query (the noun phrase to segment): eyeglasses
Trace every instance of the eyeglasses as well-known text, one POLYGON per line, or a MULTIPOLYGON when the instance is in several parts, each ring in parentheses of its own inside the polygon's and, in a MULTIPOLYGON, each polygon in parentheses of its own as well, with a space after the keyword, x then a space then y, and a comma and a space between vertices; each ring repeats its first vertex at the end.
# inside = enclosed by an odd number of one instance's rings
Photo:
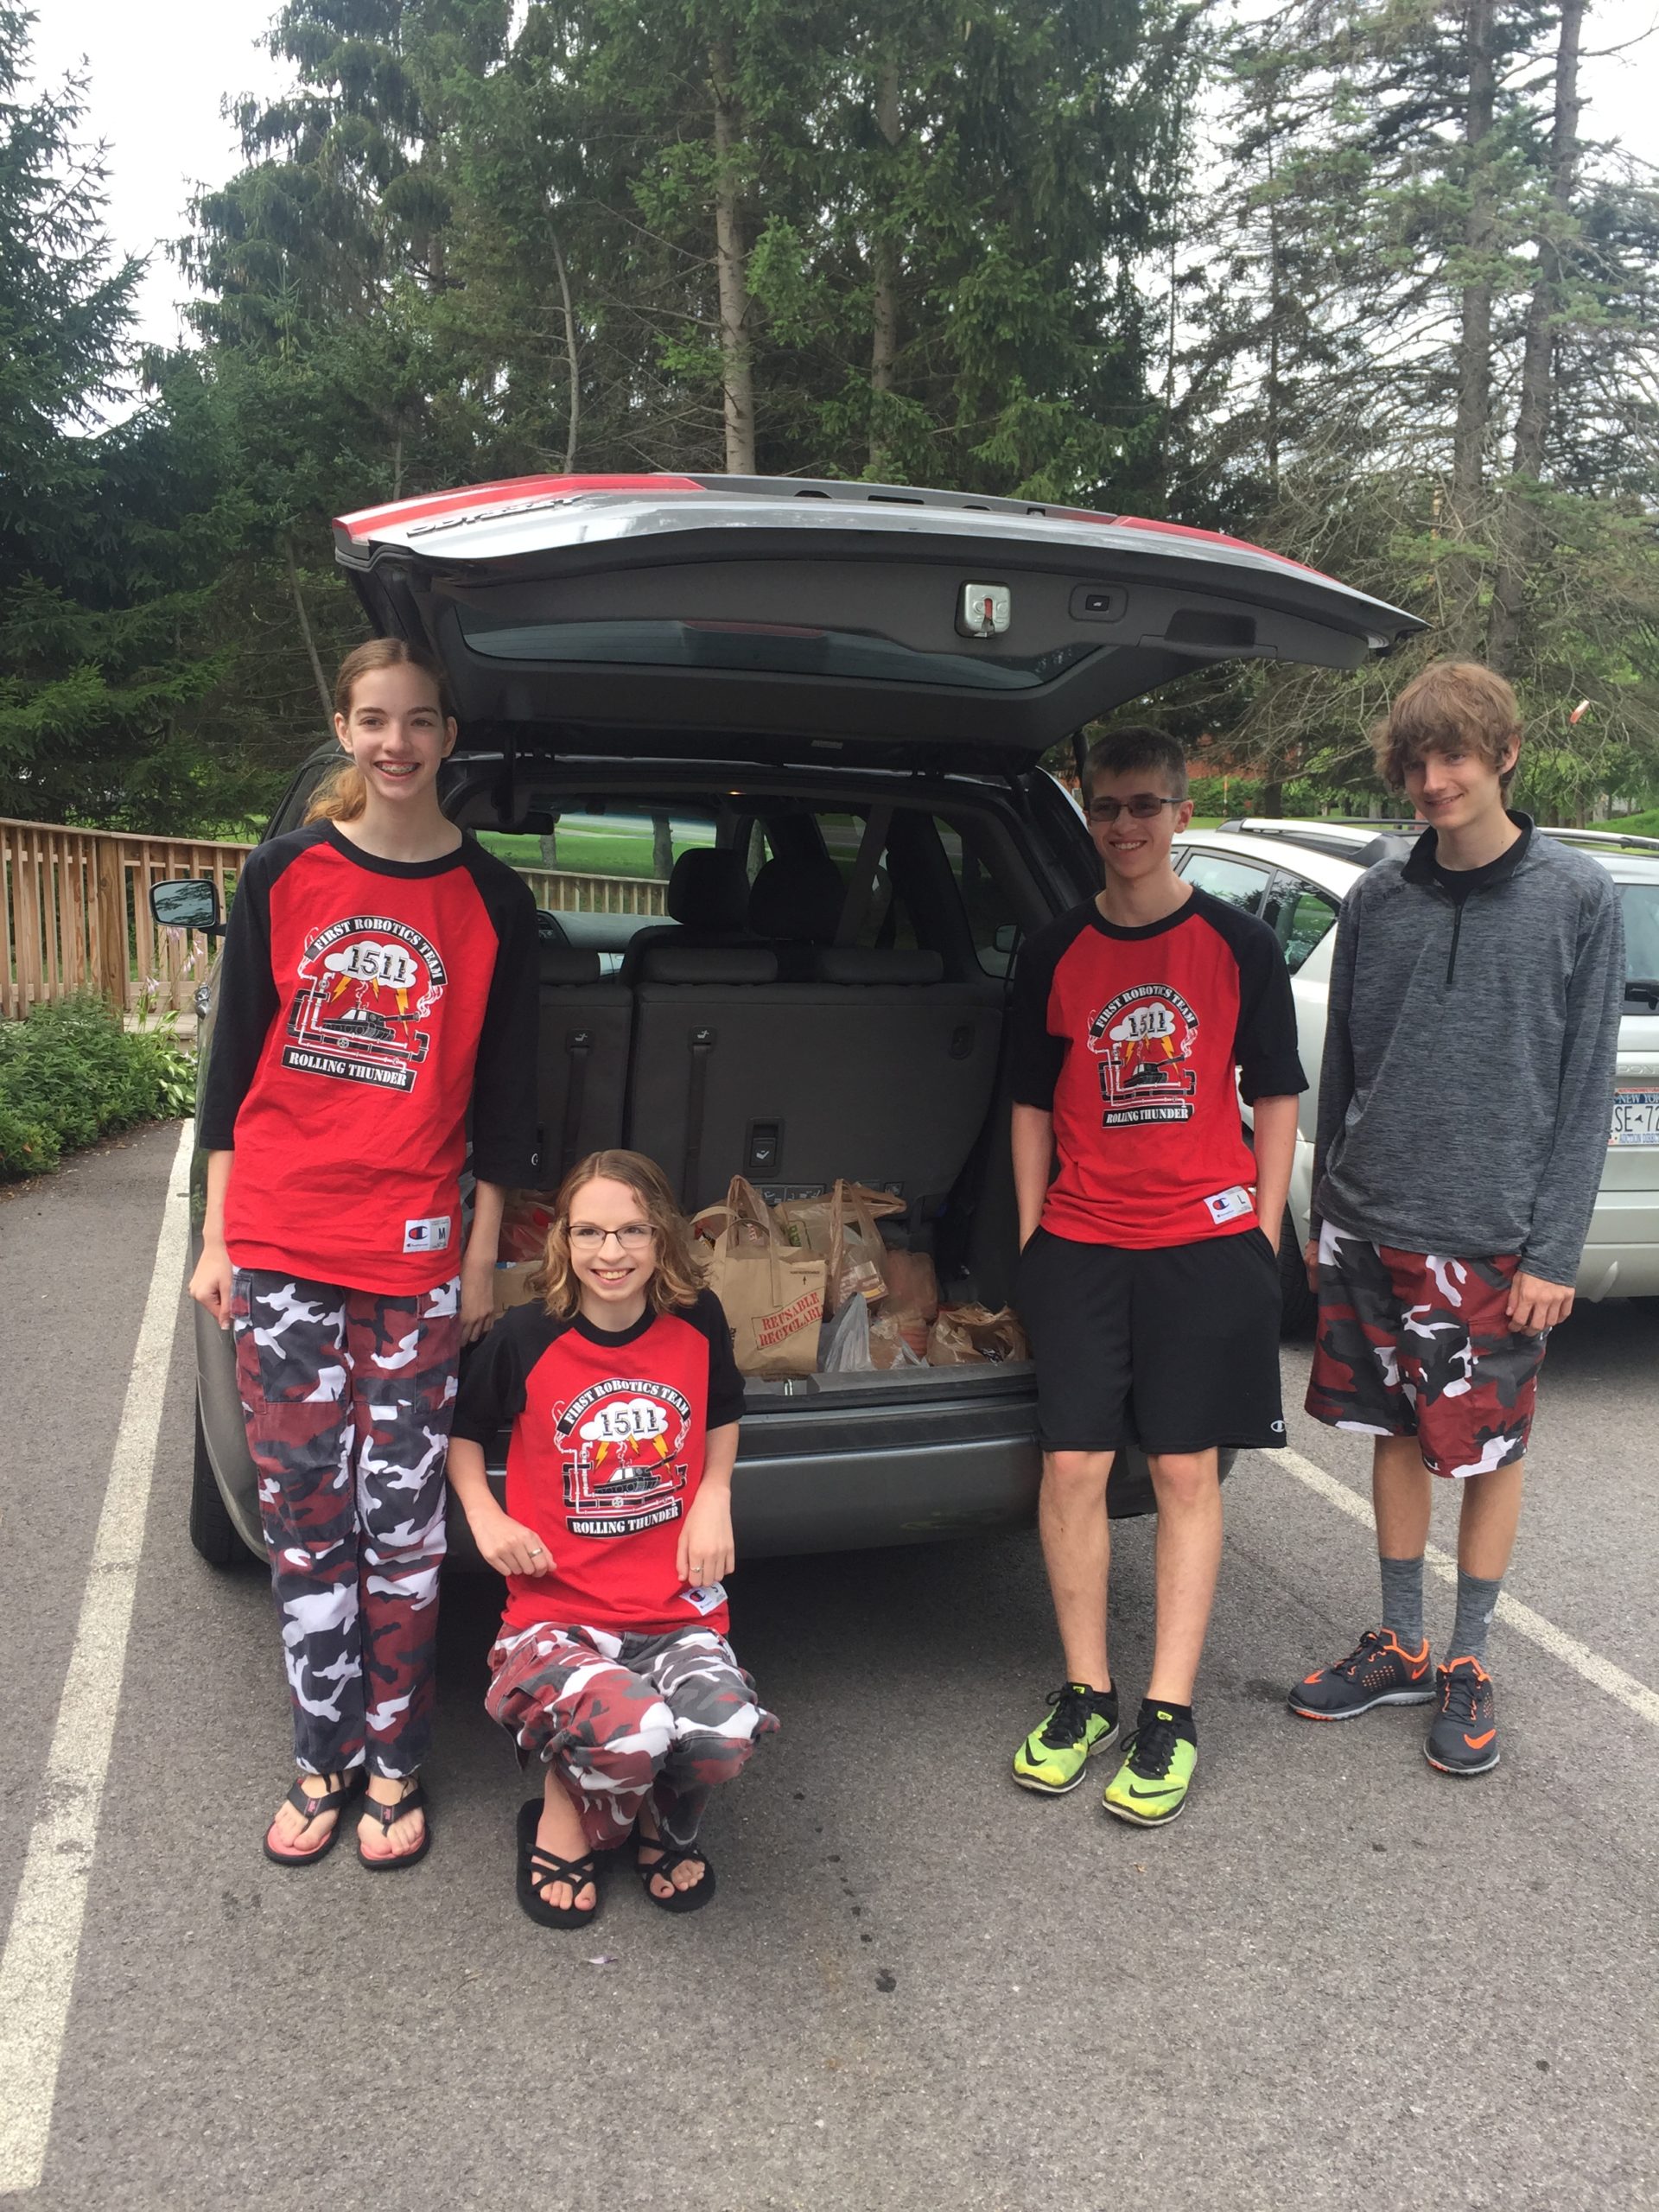
POLYGON ((569 1241, 573 1251, 587 1255, 597 1255, 613 1236, 625 1252, 637 1253, 649 1247, 655 1234, 654 1227, 645 1223, 632 1223, 613 1230, 587 1224, 568 1226, 569 1241))
POLYGON ((1111 824, 1116 821, 1121 812, 1128 812, 1133 818, 1142 821, 1154 819, 1163 807, 1180 805, 1182 800, 1139 792, 1125 802, 1106 798, 1091 801, 1085 810, 1086 818, 1092 823, 1111 824))

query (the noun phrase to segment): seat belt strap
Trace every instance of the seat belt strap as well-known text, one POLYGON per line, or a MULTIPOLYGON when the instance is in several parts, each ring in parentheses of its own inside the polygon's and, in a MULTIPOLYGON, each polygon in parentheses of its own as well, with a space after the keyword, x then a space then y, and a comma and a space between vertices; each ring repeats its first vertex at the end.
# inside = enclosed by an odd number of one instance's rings
POLYGON ((711 1026, 694 1026, 688 1033, 690 1064, 688 1080, 685 1147, 682 1177, 681 1197, 683 1208, 690 1214, 696 1206, 704 1121, 706 1086, 709 1062, 717 1040, 717 1033, 711 1026))
POLYGON ((873 804, 861 837, 835 934, 834 943, 836 949, 855 946, 871 899, 878 862, 887 842, 893 810, 890 804, 873 804))
POLYGON ((561 1147, 559 1181, 574 1164, 582 1122, 586 1077, 593 1043, 593 1031, 577 1028, 566 1033, 565 1046, 569 1063, 561 1147))

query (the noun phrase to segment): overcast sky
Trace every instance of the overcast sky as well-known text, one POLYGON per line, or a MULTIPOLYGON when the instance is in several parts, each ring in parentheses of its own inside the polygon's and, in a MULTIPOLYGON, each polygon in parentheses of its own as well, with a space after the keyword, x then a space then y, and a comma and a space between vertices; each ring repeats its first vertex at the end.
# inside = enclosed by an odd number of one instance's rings
MULTIPOLYGON (((158 245, 185 230, 185 207, 196 185, 220 183, 238 163, 234 130, 219 111, 227 94, 271 92, 281 84, 276 65, 258 42, 276 10, 270 0, 37 0, 36 74, 49 82, 84 62, 88 70, 86 134, 108 142, 111 237, 120 250, 151 258, 138 299, 140 337, 170 344, 181 334, 178 305, 186 287, 158 245)), ((1649 149, 1656 95, 1659 93, 1659 38, 1652 38, 1627 55, 1588 61, 1585 69, 1586 135, 1649 149)), ((1605 48, 1637 39, 1654 27, 1659 0, 1598 0, 1587 25, 1586 48, 1605 48)))

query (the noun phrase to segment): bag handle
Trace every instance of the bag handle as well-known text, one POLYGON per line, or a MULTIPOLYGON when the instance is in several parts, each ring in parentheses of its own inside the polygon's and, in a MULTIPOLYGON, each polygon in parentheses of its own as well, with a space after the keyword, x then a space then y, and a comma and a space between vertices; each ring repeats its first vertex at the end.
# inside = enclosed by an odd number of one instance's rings
POLYGON ((736 1175, 731 1180, 726 1202, 702 1208, 690 1217, 694 1227, 715 1220, 724 1224, 723 1232, 727 1251, 736 1252, 740 1232, 746 1227, 761 1231, 766 1250, 789 1248, 771 1207, 747 1179, 736 1175))

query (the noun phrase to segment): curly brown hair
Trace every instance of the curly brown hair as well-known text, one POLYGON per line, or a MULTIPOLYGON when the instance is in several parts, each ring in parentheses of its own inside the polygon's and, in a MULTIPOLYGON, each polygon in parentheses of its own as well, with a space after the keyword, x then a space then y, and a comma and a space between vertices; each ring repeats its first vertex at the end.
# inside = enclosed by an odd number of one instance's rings
POLYGON ((603 1179, 626 1185, 639 1198, 645 1217, 656 1233, 656 1267, 647 1288, 648 1303, 658 1313, 692 1305, 703 1284, 703 1270, 691 1250, 691 1233, 663 1170, 647 1156, 628 1149, 605 1149, 590 1154, 567 1173, 558 1188, 541 1268, 530 1277, 527 1287, 551 1317, 568 1320, 579 1309, 580 1285, 572 1264, 568 1232, 572 1201, 588 1183, 603 1179))
POLYGON ((1403 790, 1407 769, 1431 751, 1473 753, 1497 772, 1506 792, 1516 764, 1503 765, 1512 743, 1517 745, 1522 734, 1516 693, 1505 679, 1480 663, 1448 658, 1428 664, 1400 692, 1386 716, 1370 733, 1378 775, 1391 791, 1403 790))

